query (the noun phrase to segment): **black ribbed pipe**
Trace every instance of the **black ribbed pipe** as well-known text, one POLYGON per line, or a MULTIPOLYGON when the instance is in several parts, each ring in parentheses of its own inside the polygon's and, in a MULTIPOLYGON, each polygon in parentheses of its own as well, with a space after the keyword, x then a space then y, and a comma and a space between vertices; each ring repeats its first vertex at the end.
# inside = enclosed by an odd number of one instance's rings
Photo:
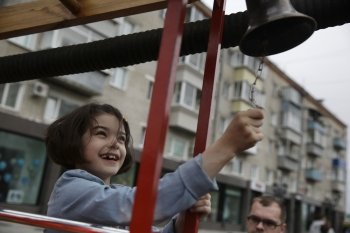
MULTIPOLYGON (((111 38, 89 43, 33 52, 23 54, 8 56, 0 58, 0 68, 1 74, 0 83, 6 83, 41 78, 80 73, 117 67, 127 66, 156 60, 158 55, 162 29, 155 29, 149 31, 143 32, 111 38)), ((317 29, 321 29, 341 25, 350 22, 350 0, 291 0, 292 5, 300 12, 313 17, 318 23, 317 29)), ((203 52, 207 49, 210 19, 200 21, 186 24, 185 26, 180 56, 203 52)), ((222 48, 236 47, 248 27, 248 17, 246 11, 225 16, 223 37, 222 40, 222 48)))

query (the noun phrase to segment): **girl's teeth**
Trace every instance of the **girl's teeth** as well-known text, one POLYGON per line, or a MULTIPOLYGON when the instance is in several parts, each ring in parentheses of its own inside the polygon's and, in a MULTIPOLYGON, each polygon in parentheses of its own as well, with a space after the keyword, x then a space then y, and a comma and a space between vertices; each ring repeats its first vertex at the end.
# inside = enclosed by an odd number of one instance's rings
POLYGON ((116 160, 116 156, 114 155, 103 155, 102 158, 105 159, 111 159, 116 160))

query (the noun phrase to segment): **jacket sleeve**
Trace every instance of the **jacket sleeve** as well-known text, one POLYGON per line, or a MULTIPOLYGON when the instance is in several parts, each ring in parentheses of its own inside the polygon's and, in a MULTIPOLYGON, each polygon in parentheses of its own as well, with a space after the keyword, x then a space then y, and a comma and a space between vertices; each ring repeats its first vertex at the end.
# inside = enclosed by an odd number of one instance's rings
MULTIPOLYGON (((118 185, 107 186, 98 178, 83 170, 72 170, 63 174, 56 184, 48 204, 48 215, 50 216, 110 226, 119 225, 124 226, 129 224, 131 219, 132 209, 136 188, 118 185)), ((212 190, 217 190, 217 185, 215 180, 210 180, 201 167, 201 156, 197 156, 196 158, 186 162, 175 171, 164 176, 159 182, 159 186, 157 196, 157 201, 154 216, 154 222, 160 222, 169 219, 178 213, 192 206, 198 198, 212 190)))

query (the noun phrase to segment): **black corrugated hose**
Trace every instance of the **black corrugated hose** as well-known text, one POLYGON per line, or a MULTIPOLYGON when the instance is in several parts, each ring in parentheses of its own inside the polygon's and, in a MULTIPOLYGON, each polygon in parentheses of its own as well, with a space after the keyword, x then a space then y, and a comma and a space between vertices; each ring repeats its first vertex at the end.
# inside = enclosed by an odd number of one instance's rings
MULTIPOLYGON (((71 74, 73 74, 126 66, 157 60, 162 30, 161 28, 143 32, 115 37, 89 43, 69 46, 3 57, 0 58, 0 68, 1 74, 0 83, 6 83, 71 74)), ((350 0, 290 0, 296 10, 312 17, 317 21, 317 30, 345 24, 350 22, 350 0)), ((186 24, 184 31, 180 56, 203 52, 207 49, 210 19, 204 20, 186 24)), ((236 47, 248 27, 248 20, 247 11, 225 16, 224 29, 221 48, 236 47)))

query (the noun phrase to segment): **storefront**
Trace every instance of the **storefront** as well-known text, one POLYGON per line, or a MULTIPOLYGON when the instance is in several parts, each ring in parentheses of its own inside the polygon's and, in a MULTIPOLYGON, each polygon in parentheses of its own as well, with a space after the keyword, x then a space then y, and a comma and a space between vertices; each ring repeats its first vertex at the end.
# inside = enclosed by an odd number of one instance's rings
MULTIPOLYGON (((49 190, 51 176, 55 173, 55 169, 50 169, 50 175, 46 174, 50 167, 55 166, 49 161, 46 156, 45 144, 43 138, 45 134, 46 125, 41 124, 18 117, 4 113, 0 113, 0 203, 0 207, 15 209, 37 213, 44 213, 46 208, 49 192, 44 190, 49 190)), ((60 169, 57 166, 56 170, 60 169)))

